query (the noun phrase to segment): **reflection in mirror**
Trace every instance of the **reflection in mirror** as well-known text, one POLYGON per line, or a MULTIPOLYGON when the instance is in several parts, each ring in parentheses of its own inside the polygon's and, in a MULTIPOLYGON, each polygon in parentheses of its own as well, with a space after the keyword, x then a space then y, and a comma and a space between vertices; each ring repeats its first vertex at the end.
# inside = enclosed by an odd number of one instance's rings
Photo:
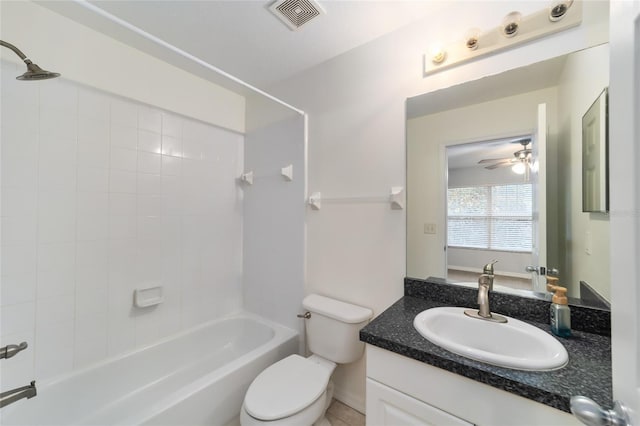
POLYGON ((582 117, 596 98, 608 84, 608 45, 605 44, 467 83, 411 98, 407 102, 407 276, 417 278, 444 277, 449 280, 475 286, 484 264, 496 259, 496 291, 514 289, 519 294, 544 291, 547 270, 557 274, 561 285, 568 287, 570 297, 605 303, 610 299, 609 274, 609 218, 605 213, 582 213, 582 117), (532 143, 523 145, 519 140, 530 138, 532 143))

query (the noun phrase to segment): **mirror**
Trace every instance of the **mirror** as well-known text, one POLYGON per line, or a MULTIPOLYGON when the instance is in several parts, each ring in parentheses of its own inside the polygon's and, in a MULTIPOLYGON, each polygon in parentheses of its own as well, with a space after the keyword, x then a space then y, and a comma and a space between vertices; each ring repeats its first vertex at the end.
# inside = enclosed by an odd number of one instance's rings
POLYGON ((608 43, 502 73, 407 99, 407 276, 413 278, 442 277, 451 282, 475 286, 484 264, 496 259, 496 290, 534 296, 534 291, 544 292, 545 274, 549 271, 557 274, 560 284, 568 288, 568 294, 586 305, 607 306, 610 298, 609 271, 609 219, 606 213, 582 212, 582 117, 608 85, 608 43), (507 200, 503 207, 495 206, 487 208, 504 212, 496 219, 472 210, 460 213, 460 199, 451 201, 451 187, 459 191, 514 191, 504 187, 536 177, 540 186, 531 192, 532 210, 520 225, 516 223, 526 211, 504 210, 504 206, 514 206, 514 201, 507 200), (488 229, 501 227, 516 230, 507 237, 516 246, 503 243, 493 245, 456 239, 456 235, 476 236, 481 233, 493 234, 468 226, 455 228, 456 214, 464 217, 483 215, 482 221, 494 224, 488 229), (514 177, 512 158, 526 164, 526 176, 514 177), (525 252, 530 256, 526 261, 514 262, 510 259, 525 252), (522 145, 521 139, 531 138, 530 145, 522 145), (513 182, 502 181, 500 176, 508 176, 513 182), (500 166, 489 169, 484 168, 500 162, 500 166), (520 280, 518 287, 511 283, 520 280))

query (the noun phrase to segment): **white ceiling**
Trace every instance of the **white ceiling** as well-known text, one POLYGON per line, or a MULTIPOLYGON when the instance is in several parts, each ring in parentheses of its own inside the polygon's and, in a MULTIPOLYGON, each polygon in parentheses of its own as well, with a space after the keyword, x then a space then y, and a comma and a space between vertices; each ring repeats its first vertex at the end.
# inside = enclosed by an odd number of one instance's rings
MULTIPOLYGON (((379 0, 375 1, 353 0, 349 1, 319 0, 326 13, 306 24, 296 31, 292 31, 268 11, 271 1, 218 0, 204 1, 157 0, 135 1, 91 0, 92 4, 256 87, 264 89, 306 69, 312 67, 444 8, 452 2, 429 0, 379 0)), ((149 43, 128 34, 121 27, 100 22, 78 3, 40 1, 42 5, 145 51, 149 51, 149 43)))

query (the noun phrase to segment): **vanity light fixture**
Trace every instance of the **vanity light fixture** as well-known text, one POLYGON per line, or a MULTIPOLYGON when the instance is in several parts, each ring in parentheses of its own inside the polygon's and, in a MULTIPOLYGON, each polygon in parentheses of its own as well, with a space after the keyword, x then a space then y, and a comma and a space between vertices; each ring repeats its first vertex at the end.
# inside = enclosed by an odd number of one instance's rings
POLYGON ((549 12, 549 20, 552 22, 556 22, 560 20, 564 17, 571 6, 574 0, 566 0, 558 1, 556 0, 552 2, 549 12))
POLYGON ((501 29, 502 27, 502 34, 506 37, 510 38, 515 36, 519 30, 521 19, 522 21, 522 16, 520 12, 515 11, 506 15, 502 22, 501 29))
POLYGON ((471 60, 501 51, 581 25, 583 2, 588 0, 544 0, 548 3, 535 12, 524 16, 519 11, 514 11, 505 16, 499 24, 492 28, 479 30, 474 27, 468 30, 456 41, 442 43, 425 50, 422 63, 423 67, 423 77, 445 70, 471 60))

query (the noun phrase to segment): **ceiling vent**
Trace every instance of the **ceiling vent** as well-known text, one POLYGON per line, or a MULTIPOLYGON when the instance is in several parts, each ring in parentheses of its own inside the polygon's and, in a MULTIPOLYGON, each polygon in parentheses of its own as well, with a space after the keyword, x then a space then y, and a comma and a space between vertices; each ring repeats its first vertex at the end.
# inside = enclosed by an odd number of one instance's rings
POLYGON ((286 25, 286 26, 293 31, 297 30, 305 24, 309 22, 313 19, 325 13, 321 6, 315 0, 277 0, 269 6, 270 11, 286 25))

